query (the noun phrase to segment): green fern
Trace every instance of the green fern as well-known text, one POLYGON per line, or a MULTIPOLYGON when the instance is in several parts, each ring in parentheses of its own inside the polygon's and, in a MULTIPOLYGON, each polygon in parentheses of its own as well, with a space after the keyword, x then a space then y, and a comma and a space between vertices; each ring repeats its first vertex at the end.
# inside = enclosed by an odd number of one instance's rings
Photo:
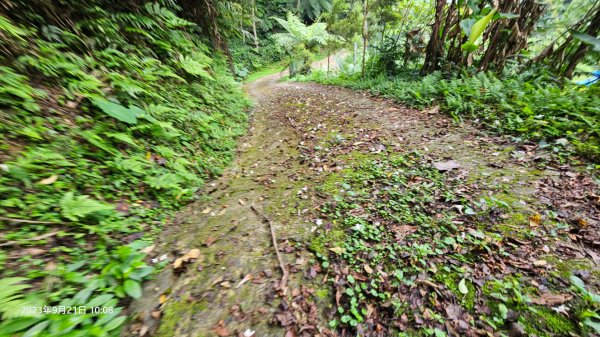
POLYGON ((187 56, 180 55, 179 60, 179 66, 189 74, 201 77, 208 80, 214 80, 214 79, 209 72, 204 69, 208 67, 208 64, 199 63, 204 59, 206 62, 207 56, 201 55, 205 57, 197 59, 187 56))
POLYGON ((22 291, 31 287, 23 282, 28 281, 24 278, 12 277, 14 278, 8 278, 0 279, 0 317, 4 320, 19 317, 37 317, 35 312, 33 311, 26 310, 26 308, 33 305, 31 302, 23 297, 22 291))
POLYGON ((114 210, 114 206, 102 203, 92 199, 85 195, 75 196, 74 192, 67 192, 60 201, 60 204, 62 215, 69 220, 76 221, 89 215, 98 212, 114 210))

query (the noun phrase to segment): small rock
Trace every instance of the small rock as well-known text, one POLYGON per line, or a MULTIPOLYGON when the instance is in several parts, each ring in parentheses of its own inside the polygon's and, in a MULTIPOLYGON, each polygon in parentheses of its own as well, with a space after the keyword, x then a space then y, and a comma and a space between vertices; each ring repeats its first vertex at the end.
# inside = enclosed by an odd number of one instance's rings
POLYGON ((439 170, 440 171, 450 171, 454 169, 459 168, 461 165, 457 162, 453 160, 448 160, 450 161, 441 162, 437 162, 433 164, 435 168, 439 170))
POLYGON ((509 337, 518 337, 525 336, 526 334, 525 330, 520 324, 516 322, 513 322, 509 324, 509 337))

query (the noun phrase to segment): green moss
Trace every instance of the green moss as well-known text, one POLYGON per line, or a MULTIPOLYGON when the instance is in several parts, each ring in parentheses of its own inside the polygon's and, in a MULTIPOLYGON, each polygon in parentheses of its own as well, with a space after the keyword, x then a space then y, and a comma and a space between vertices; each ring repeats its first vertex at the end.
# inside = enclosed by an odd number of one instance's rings
POLYGON ((442 283, 459 299, 461 303, 466 309, 471 310, 474 308, 475 301, 476 289, 474 285, 470 282, 466 281, 465 284, 467 286, 468 292, 467 294, 463 294, 459 291, 458 286, 463 277, 457 272, 439 272, 434 275, 434 280, 442 283))
POLYGON ((547 308, 535 306, 531 308, 521 317, 520 322, 523 326, 529 335, 546 336, 569 336, 571 332, 577 331, 576 325, 566 317, 547 308))
POLYGON ((524 239, 528 236, 529 232, 528 219, 529 219, 528 215, 521 212, 512 212, 508 214, 508 218, 501 223, 494 226, 494 228, 500 231, 505 234, 509 234, 516 237, 520 239, 524 239))
POLYGON ((585 259, 567 259, 563 260, 555 256, 548 256, 544 258, 549 262, 549 264, 554 266, 558 275, 564 279, 568 279, 575 271, 580 270, 586 270, 591 271, 593 276, 600 277, 600 270, 595 269, 590 261, 585 259))
POLYGON ((313 252, 318 253, 325 255, 327 252, 327 248, 341 245, 345 239, 345 235, 344 231, 335 229, 328 232, 327 234, 315 236, 311 241, 309 247, 313 252))
POLYGON ((319 289, 315 292, 316 296, 320 299, 325 299, 329 298, 330 294, 330 293, 329 289, 325 288, 320 288, 322 289, 319 289))
POLYGON ((181 301, 170 303, 165 307, 164 315, 161 319, 161 324, 156 336, 161 337, 173 336, 174 332, 177 328, 179 323, 185 321, 184 317, 190 317, 199 312, 206 310, 208 307, 206 301, 194 302, 189 303, 182 300, 181 301))

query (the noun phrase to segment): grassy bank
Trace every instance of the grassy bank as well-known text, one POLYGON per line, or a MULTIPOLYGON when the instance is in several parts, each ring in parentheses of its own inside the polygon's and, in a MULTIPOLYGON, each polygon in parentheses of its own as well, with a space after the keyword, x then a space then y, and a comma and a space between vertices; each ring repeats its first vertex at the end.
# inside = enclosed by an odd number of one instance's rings
POLYGON ((174 210, 195 199, 204 182, 219 174, 232 158, 237 137, 245 132, 247 100, 229 72, 222 57, 212 52, 201 38, 197 26, 176 16, 177 8, 150 3, 134 9, 112 2, 99 0, 85 3, 70 0, 55 7, 32 7, 19 3, 9 17, 0 17, 1 45, 4 51, 0 71, 0 131, 4 137, 0 150, 0 225, 1 239, 0 264, 3 290, 0 294, 0 335, 55 336, 116 336, 127 318, 121 315, 122 306, 132 298, 141 297, 141 283, 152 274, 156 266, 145 261, 153 238, 174 210), (74 24, 63 26, 53 21, 52 12, 62 7, 74 24), (67 315, 52 311, 60 307, 86 307, 86 314, 67 315), (94 307, 107 308, 105 312, 92 312, 94 307))

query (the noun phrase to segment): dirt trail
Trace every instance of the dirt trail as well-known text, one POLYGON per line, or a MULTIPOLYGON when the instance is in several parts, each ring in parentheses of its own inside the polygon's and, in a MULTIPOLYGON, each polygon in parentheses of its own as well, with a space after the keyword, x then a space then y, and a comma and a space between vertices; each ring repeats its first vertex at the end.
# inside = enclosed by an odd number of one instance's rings
MULTIPOLYGON (((130 336, 150 331, 156 336, 243 336, 248 329, 256 332, 255 336, 283 336, 286 329, 271 323, 280 301, 272 287, 281 277, 268 226, 249 206, 254 206, 273 221, 280 247, 291 272, 288 290, 298 296, 300 284, 310 285, 304 276, 311 257, 306 248, 315 228, 316 209, 323 201, 318 191, 330 175, 343 169, 355 158, 385 151, 394 152, 421 151, 437 162, 452 159, 460 164, 459 170, 478 190, 473 193, 501 195, 521 214, 531 214, 546 206, 540 192, 542 188, 550 188, 545 181, 557 181, 565 178, 565 172, 570 174, 568 179, 585 179, 580 175, 561 168, 539 170, 521 159, 546 156, 513 144, 505 138, 491 137, 468 125, 455 126, 447 117, 434 110, 418 111, 398 106, 388 101, 345 89, 303 83, 279 82, 280 73, 257 80, 247 86, 247 90, 256 102, 248 135, 241 139, 237 158, 223 176, 205 188, 203 200, 189 205, 161 235, 151 256, 159 258, 163 255, 172 260, 195 248, 200 249, 201 257, 175 273, 169 266, 156 279, 145 286, 143 299, 132 304, 132 311, 139 313, 140 321, 130 327, 130 336)), ((318 310, 324 318, 317 329, 325 327, 333 306, 331 298, 322 298, 318 310)), ((584 248, 574 248, 565 255, 589 265, 592 260, 584 248)), ((573 206, 575 212, 585 213, 595 225, 595 215, 587 204, 573 206)), ((513 226, 529 226, 526 220, 521 223, 512 223, 506 228, 507 234, 514 230, 513 226)), ((320 276, 309 283, 318 288, 320 276)))

